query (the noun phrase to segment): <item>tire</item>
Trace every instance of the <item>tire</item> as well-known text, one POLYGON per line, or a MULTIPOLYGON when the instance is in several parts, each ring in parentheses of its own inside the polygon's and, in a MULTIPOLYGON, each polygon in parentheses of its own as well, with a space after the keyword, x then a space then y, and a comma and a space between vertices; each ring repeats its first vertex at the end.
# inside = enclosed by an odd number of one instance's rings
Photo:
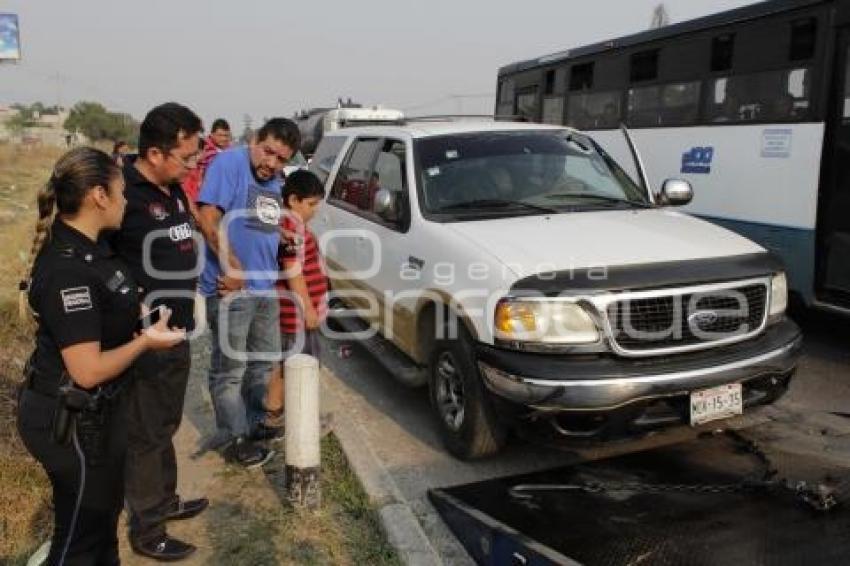
POLYGON ((486 389, 475 363, 471 339, 465 329, 460 329, 458 339, 437 340, 429 365, 429 384, 431 403, 437 422, 439 433, 448 452, 459 459, 466 460, 481 458, 495 454, 505 445, 507 435, 504 425, 497 419, 489 393, 486 389))
POLYGON ((339 334, 347 334, 351 332, 331 314, 335 308, 346 308, 346 305, 340 299, 336 298, 331 300, 328 306, 330 313, 325 322, 328 329, 339 334))

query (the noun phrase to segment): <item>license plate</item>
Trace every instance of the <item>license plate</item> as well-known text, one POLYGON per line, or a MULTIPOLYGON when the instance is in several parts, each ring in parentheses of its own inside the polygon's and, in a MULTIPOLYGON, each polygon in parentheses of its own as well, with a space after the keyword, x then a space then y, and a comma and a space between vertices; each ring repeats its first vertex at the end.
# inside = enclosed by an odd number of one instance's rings
POLYGON ((715 420, 742 414, 743 410, 742 393, 742 384, 736 383, 693 392, 690 396, 690 419, 692 427, 698 425, 715 420))

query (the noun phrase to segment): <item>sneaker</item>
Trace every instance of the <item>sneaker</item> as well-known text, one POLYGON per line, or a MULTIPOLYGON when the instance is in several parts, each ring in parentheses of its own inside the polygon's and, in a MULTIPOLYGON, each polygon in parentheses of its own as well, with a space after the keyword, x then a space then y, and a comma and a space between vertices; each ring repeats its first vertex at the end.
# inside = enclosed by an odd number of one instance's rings
MULTIPOLYGON (((250 435, 250 439, 254 441, 275 441, 282 440, 285 435, 282 416, 279 425, 271 425, 268 420, 257 425, 250 435)), ((323 438, 332 432, 333 418, 333 413, 324 413, 320 415, 320 437, 323 438)))
POLYGON ((268 441, 278 441, 284 438, 284 426, 270 426, 262 422, 257 424, 249 436, 250 440, 255 442, 268 441))
POLYGON ((235 463, 247 469, 253 469, 264 465, 275 455, 274 451, 258 446, 244 437, 238 437, 231 443, 226 452, 226 459, 230 462, 235 463))

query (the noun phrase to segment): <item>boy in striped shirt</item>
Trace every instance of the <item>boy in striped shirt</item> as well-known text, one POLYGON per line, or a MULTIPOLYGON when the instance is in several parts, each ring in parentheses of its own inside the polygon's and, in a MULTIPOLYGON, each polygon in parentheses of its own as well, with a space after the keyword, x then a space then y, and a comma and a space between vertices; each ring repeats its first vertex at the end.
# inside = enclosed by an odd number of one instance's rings
MULTIPOLYGON (((285 208, 281 223, 283 234, 279 254, 281 276, 276 285, 279 294, 281 343, 284 359, 298 353, 304 353, 319 358, 319 328, 327 313, 327 298, 328 284, 316 238, 307 226, 324 198, 324 186, 317 176, 307 170, 297 170, 287 177, 283 190, 283 200, 285 208)), ((281 416, 283 409, 283 371, 281 363, 281 368, 276 368, 269 383, 266 401, 268 416, 272 419, 281 416)), ((278 436, 272 427, 263 425, 266 436, 278 436)))

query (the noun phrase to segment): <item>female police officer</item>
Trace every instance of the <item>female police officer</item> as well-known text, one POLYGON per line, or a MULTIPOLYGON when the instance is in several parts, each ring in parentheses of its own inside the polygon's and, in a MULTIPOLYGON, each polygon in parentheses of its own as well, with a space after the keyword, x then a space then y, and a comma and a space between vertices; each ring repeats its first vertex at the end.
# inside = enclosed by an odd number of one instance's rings
POLYGON ((36 346, 28 364, 18 409, 18 429, 28 450, 42 463, 52 484, 56 523, 47 564, 118 564, 117 523, 123 501, 123 470, 126 441, 123 421, 121 383, 129 366, 144 350, 169 348, 186 338, 183 330, 168 330, 168 310, 157 324, 138 334, 134 332, 140 313, 136 285, 99 236, 102 231, 120 227, 125 205, 123 176, 107 154, 93 148, 77 148, 64 155, 57 163, 49 181, 37 200, 40 216, 33 245, 34 262, 29 289, 29 303, 37 317, 36 346))

